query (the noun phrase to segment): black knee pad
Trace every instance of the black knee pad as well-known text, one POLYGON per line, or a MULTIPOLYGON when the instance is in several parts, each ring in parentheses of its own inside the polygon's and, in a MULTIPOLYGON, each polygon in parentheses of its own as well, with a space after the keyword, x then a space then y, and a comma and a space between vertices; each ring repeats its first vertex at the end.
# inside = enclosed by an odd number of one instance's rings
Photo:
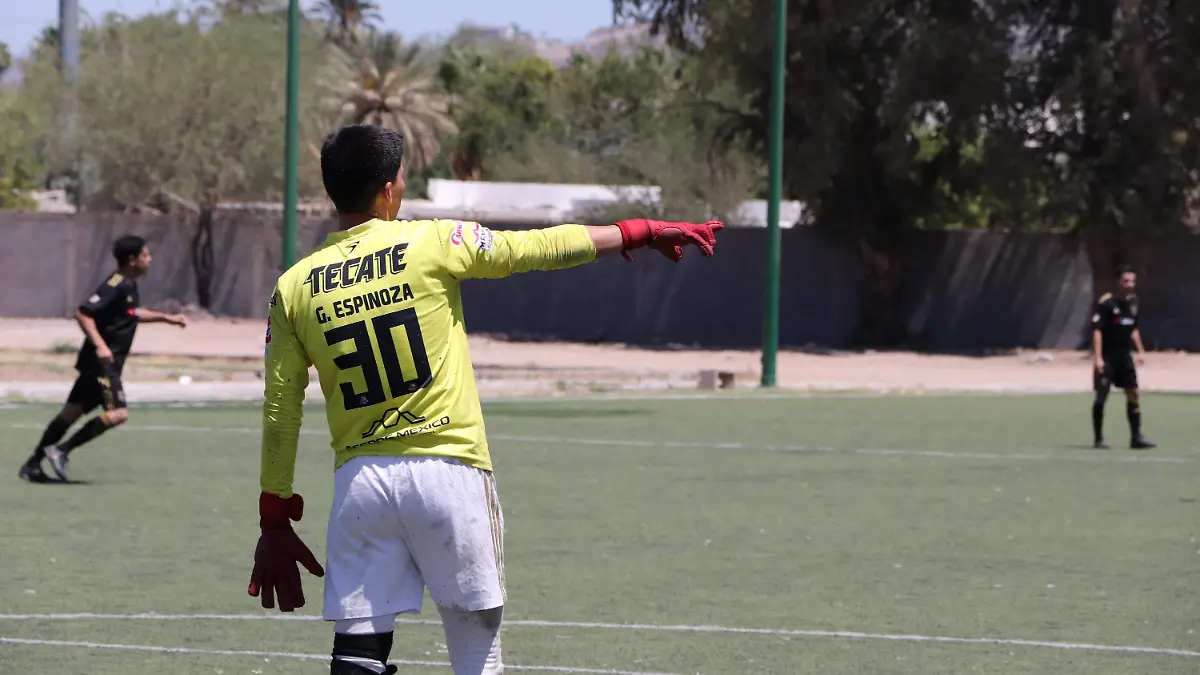
MULTIPOLYGON (((356 635, 344 634, 335 634, 330 671, 331 675, 375 675, 374 671, 363 667, 352 662, 339 659, 338 657, 347 657, 368 660, 386 665, 393 643, 394 633, 356 635)), ((395 672, 394 668, 389 667, 387 672, 395 672)))

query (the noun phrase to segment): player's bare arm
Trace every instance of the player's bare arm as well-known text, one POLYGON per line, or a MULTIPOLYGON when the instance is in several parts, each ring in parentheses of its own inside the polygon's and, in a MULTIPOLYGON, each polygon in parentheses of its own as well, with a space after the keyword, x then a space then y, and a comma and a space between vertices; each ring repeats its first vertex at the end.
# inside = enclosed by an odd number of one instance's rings
POLYGON ((96 323, 95 318, 86 314, 81 311, 77 311, 76 316, 76 320, 82 331, 95 347, 97 357, 102 363, 109 364, 113 363, 114 356, 111 350, 101 335, 96 323))
POLYGON ((187 317, 181 314, 168 314, 146 309, 139 309, 137 315, 140 322, 145 323, 168 323, 183 328, 188 325, 188 321, 187 317))
POLYGON ((1136 355, 1137 363, 1140 367, 1145 365, 1145 350, 1140 332, 1140 329, 1136 328, 1132 331, 1131 337, 1136 349, 1136 355))
POLYGON ((588 231, 596 250, 596 257, 599 258, 619 253, 623 250, 623 238, 620 229, 614 225, 606 226, 594 226, 588 227, 588 231))
POLYGON ((1092 335, 1092 340, 1094 363, 1096 370, 1100 372, 1104 371, 1105 365, 1103 355, 1103 339, 1101 330, 1094 328, 1092 335))

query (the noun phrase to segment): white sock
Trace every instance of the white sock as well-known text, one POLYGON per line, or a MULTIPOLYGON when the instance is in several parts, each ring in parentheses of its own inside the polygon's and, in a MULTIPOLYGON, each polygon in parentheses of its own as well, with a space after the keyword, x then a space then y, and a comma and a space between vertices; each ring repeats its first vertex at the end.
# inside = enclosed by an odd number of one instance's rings
POLYGON ((500 639, 500 619, 503 608, 473 612, 439 607, 454 675, 503 675, 500 639))

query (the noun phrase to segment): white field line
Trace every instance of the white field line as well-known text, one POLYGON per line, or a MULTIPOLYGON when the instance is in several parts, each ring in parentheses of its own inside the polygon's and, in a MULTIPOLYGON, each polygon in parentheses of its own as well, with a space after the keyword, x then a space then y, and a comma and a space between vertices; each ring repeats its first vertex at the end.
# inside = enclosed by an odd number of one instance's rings
POLYGON ((745 450, 786 452, 816 454, 848 454, 961 459, 1057 461, 1061 460, 1091 462, 1156 463, 1179 464, 1193 463, 1196 459, 1184 457, 1166 457, 1142 455, 1107 455, 1085 454, 1041 455, 1033 454, 936 451, 868 448, 842 449, 824 446, 803 446, 780 444, 747 444, 736 442, 713 443, 647 440, 606 439, 496 435, 488 435, 489 439, 513 442, 595 446, 636 447, 709 450, 745 450))
MULTIPOLYGON (((481 395, 483 403, 569 403, 650 401, 771 400, 909 398, 928 398, 969 396, 988 397, 1059 395, 1089 393, 1090 389, 1078 387, 1024 387, 1016 385, 983 385, 964 387, 901 387, 873 384, 833 384, 808 388, 764 390, 747 387, 718 392, 643 390, 553 395, 481 395)), ((131 383, 126 386, 140 390, 141 407, 205 407, 261 404, 262 396, 258 391, 252 396, 222 394, 220 383, 204 383, 200 386, 214 394, 206 397, 198 395, 195 385, 179 385, 168 382, 156 383, 131 383), (187 395, 175 399, 147 393, 150 387, 166 390, 177 390, 187 395)), ((71 386, 69 381, 48 385, 43 382, 17 383, 0 383, 0 396, 15 395, 27 400, 0 404, 0 408, 15 408, 59 402, 71 386)), ((319 387, 315 384, 310 387, 305 403, 309 405, 321 405, 323 401, 319 387)), ((1200 390, 1144 389, 1148 393, 1200 393, 1200 390)))
MULTIPOLYGON (((1098 454, 1075 451, 1070 454, 1050 455, 1015 453, 960 452, 867 448, 840 449, 831 447, 770 444, 748 444, 735 442, 713 443, 647 440, 579 438, 544 436, 518 436, 489 433, 488 440, 523 443, 535 443, 563 445, 712 450, 768 451, 813 454, 846 454, 954 459, 1053 461, 1069 461, 1091 463, 1107 463, 1194 464, 1198 459, 1190 457, 1167 457, 1150 455, 1098 454)), ((242 427, 216 427, 157 425, 130 425, 123 427, 124 431, 184 433, 218 433, 261 434, 261 429, 242 427)), ((8 425, 15 429, 41 430, 44 426, 22 423, 8 425)), ((328 437, 327 432, 301 428, 301 435, 328 437)))
MULTIPOLYGON (((480 401, 489 404, 586 403, 605 402, 737 401, 779 400, 974 397, 1052 396, 1091 393, 1087 387, 1029 387, 1014 385, 984 385, 965 387, 901 387, 873 384, 833 384, 814 387, 765 391, 748 387, 721 392, 702 392, 682 390, 634 390, 604 393, 578 393, 555 395, 530 395, 484 394, 480 401)), ((194 389, 197 385, 179 385, 167 382, 157 384, 162 389, 177 389, 189 396, 152 395, 144 388, 155 383, 137 383, 131 386, 138 390, 139 409, 232 407, 261 405, 262 397, 258 391, 249 396, 239 392, 225 393, 208 385, 220 383, 204 383, 212 393, 203 396, 194 389)), ((23 383, 0 383, 0 397, 17 396, 21 401, 0 403, 0 410, 17 409, 60 402, 69 388, 69 381, 48 386, 41 382, 23 383)), ((1200 395, 1200 388, 1142 389, 1147 393, 1200 395)), ((316 407, 323 405, 319 387, 312 385, 304 405, 316 407)))
MULTIPOLYGON (((331 656, 324 654, 316 654, 264 651, 207 649, 70 641, 48 640, 0 637, 0 644, 70 647, 170 654, 184 654, 226 656, 248 656, 266 658, 282 658, 299 660, 328 661, 331 656)), ((598 669, 557 666, 537 666, 505 664, 506 670, 547 672, 594 675, 672 675, 667 673, 656 673, 607 669, 598 669)), ((447 668, 451 665, 446 662, 407 660, 393 660, 389 663, 402 666, 447 668)))
MULTIPOLYGON (((886 634, 845 631, 831 631, 767 628, 753 628, 707 625, 623 624, 615 623, 547 621, 543 620, 505 620, 503 625, 530 627, 623 630, 639 632, 662 632, 757 635, 783 637, 827 638, 951 644, 1009 646, 1133 654, 1143 654, 1200 658, 1200 651, 1137 646, 1129 646, 1001 638, 976 638, 911 634, 886 634)), ((0 614, 0 621, 142 620, 157 621, 196 621, 201 620, 240 621, 322 621, 321 617, 308 615, 254 614, 208 614, 174 615, 149 613, 135 614, 105 614, 75 613, 71 614, 0 614)), ((403 619, 399 623, 415 623, 429 625, 441 625, 436 621, 403 619)), ((577 672, 617 672, 613 671, 572 671, 577 672)))

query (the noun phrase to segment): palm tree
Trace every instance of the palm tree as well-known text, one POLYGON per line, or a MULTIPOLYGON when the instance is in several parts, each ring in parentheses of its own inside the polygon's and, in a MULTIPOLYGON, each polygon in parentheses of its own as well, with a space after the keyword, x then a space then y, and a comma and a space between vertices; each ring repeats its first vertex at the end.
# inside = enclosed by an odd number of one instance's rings
POLYGON ((369 123, 392 129, 406 137, 406 165, 414 169, 428 165, 438 154, 443 136, 457 134, 457 128, 449 115, 449 98, 437 88, 429 70, 419 59, 420 45, 405 46, 395 33, 378 34, 372 33, 366 36, 361 44, 347 51, 334 47, 334 60, 322 79, 327 93, 325 103, 329 108, 339 111, 342 123, 369 123))
POLYGON ((368 28, 382 20, 379 3, 369 0, 321 0, 311 7, 313 12, 324 19, 327 25, 326 36, 331 42, 344 47, 357 43, 362 29, 368 28))

